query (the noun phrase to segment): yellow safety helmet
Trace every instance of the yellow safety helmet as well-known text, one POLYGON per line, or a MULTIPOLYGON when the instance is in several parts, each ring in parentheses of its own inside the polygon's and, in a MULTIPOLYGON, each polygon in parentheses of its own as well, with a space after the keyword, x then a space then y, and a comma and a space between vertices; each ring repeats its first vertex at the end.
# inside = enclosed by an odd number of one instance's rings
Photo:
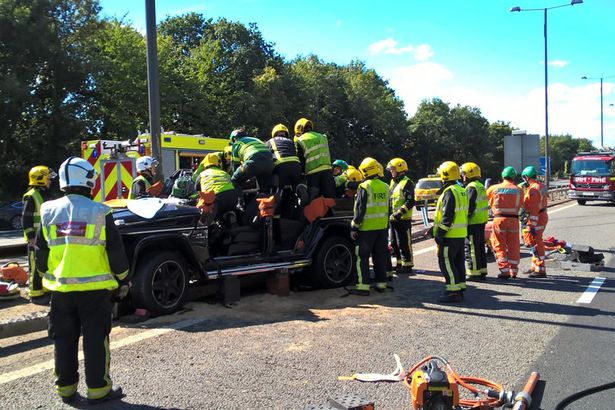
POLYGON ((202 163, 204 167, 204 169, 207 169, 214 166, 217 167, 221 167, 221 155, 223 155, 223 153, 219 152, 211 152, 213 153, 209 153, 203 158, 202 163))
POLYGON ((299 136, 303 134, 306 127, 310 129, 310 131, 313 127, 313 125, 311 121, 305 118, 301 118, 296 122, 294 130, 295 132, 295 136, 299 136))
POLYGON ((455 181, 460 179, 460 171, 459 167, 455 162, 451 161, 446 161, 439 166, 437 171, 439 175, 441 180, 445 182, 451 181, 455 181))
POLYGON ((362 173, 365 179, 370 178, 377 176, 384 176, 384 170, 381 164, 375 159, 370 157, 366 157, 359 166, 359 169, 362 173))
POLYGON ((345 172, 346 175, 349 181, 358 182, 362 182, 364 178, 362 172, 353 166, 349 166, 349 167, 345 172))
POLYGON ((230 161, 232 156, 232 146, 229 145, 224 148, 223 156, 225 160, 226 161, 230 161))
POLYGON ((404 159, 400 158, 394 158, 388 162, 386 169, 389 170, 394 169, 398 172, 404 172, 408 171, 408 167, 407 163, 404 159))
POLYGON ((475 163, 473 162, 468 162, 461 165, 460 168, 461 173, 465 175, 468 179, 479 178, 481 177, 481 170, 479 166, 475 163))
POLYGON ((57 177, 57 174, 53 170, 46 166, 35 166, 30 170, 28 175, 29 177, 29 186, 39 186, 46 187, 50 179, 57 177))
POLYGON ((279 123, 281 124, 277 124, 272 130, 271 135, 272 138, 275 137, 278 132, 285 132, 287 137, 289 136, 289 131, 287 127, 283 124, 279 123))

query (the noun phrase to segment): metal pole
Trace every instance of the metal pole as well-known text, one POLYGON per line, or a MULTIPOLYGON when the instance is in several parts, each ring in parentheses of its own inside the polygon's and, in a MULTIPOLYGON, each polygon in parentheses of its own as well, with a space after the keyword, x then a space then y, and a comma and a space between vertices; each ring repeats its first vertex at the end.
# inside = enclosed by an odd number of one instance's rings
POLYGON ((600 81, 600 96, 601 116, 601 148, 605 147, 604 146, 603 141, 603 79, 601 76, 600 81))
POLYGON ((149 116, 151 139, 151 144, 152 156, 156 158, 159 162, 157 175, 164 180, 162 160, 160 153, 160 99, 157 51, 157 42, 155 8, 155 0, 145 0, 146 10, 146 25, 147 57, 148 90, 149 110, 149 116))
POLYGON ((549 140, 548 117, 548 61, 547 32, 547 7, 544 10, 544 61, 545 66, 544 70, 545 82, 545 184, 547 191, 549 188, 550 171, 549 162, 549 140))

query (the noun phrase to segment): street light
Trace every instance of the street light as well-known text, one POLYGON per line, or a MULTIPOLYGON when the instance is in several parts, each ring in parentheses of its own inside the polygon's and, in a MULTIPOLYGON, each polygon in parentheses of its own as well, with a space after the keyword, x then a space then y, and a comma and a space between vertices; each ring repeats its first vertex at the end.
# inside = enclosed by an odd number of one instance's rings
POLYGON ((571 2, 566 4, 544 8, 523 8, 516 6, 511 8, 509 12, 539 11, 544 11, 544 61, 545 69, 544 67, 545 89, 545 183, 547 190, 549 187, 549 180, 550 176, 549 163, 549 142, 548 119, 548 70, 547 49, 548 51, 547 42, 547 12, 552 9, 582 4, 584 0, 571 0, 571 2))
MULTIPOLYGON (((605 147, 604 146, 603 139, 604 135, 604 131, 603 108, 603 80, 606 79, 610 78, 615 77, 615 74, 614 76, 602 77, 589 77, 585 76, 581 77, 581 79, 586 80, 594 80, 599 79, 600 81, 600 110, 601 136, 601 148, 605 147)), ((610 104, 611 106, 614 104, 610 104)))

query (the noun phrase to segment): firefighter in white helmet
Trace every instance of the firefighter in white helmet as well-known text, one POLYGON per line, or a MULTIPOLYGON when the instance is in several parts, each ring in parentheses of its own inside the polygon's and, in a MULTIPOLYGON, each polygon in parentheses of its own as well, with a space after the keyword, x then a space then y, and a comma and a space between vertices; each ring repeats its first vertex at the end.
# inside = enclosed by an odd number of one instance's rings
POLYGON ((64 402, 71 402, 76 398, 79 381, 79 361, 78 354, 79 339, 82 334, 88 402, 96 403, 110 399, 122 397, 122 388, 113 388, 109 373, 109 336, 112 323, 112 291, 119 288, 118 295, 120 299, 125 297, 129 290, 129 263, 110 208, 91 199, 91 191, 95 185, 96 172, 90 163, 82 158, 71 157, 62 163, 59 171, 60 189, 66 194, 62 198, 44 203, 41 207, 41 221, 37 236, 36 267, 43 275, 43 286, 52 292, 48 333, 54 344, 55 367, 54 371, 56 391, 64 402))
POLYGON ((137 159, 136 164, 137 171, 139 175, 134 179, 129 194, 129 199, 135 199, 147 195, 149 189, 154 182, 154 177, 156 174, 156 169, 158 162, 156 159, 150 156, 144 156, 137 159))

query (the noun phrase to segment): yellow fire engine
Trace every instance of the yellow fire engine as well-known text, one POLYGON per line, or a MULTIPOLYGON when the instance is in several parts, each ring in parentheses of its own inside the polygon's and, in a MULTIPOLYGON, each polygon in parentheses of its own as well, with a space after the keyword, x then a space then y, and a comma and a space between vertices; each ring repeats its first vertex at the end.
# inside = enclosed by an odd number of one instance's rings
MULTIPOLYGON (((95 140, 82 141, 81 148, 81 156, 92 164, 98 174, 95 186, 92 193, 95 201, 103 201, 120 198, 127 198, 133 180, 136 176, 136 158, 146 155, 151 155, 151 136, 147 134, 141 134, 133 141, 95 140)), ((201 135, 176 134, 175 132, 164 132, 161 136, 161 158, 156 158, 162 162, 165 179, 169 177, 178 169, 195 169, 202 158, 209 152, 222 151, 229 143, 228 139, 206 137, 201 135)))

